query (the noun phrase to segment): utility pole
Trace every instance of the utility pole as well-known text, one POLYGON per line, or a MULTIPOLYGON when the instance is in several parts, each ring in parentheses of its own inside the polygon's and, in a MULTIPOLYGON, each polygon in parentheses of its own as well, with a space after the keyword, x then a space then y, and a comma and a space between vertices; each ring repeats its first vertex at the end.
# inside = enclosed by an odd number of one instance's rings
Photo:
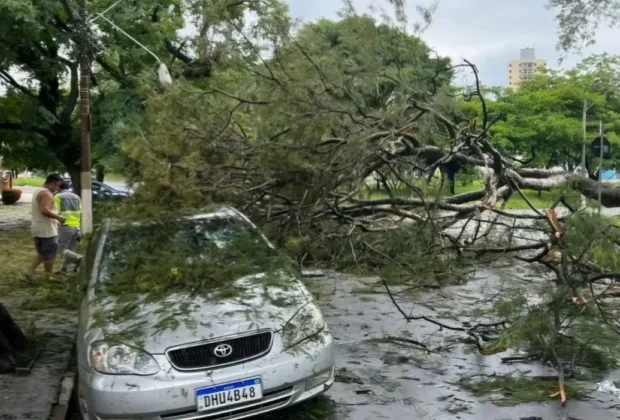
MULTIPOLYGON (((85 39, 82 46, 80 61, 80 106, 81 128, 81 144, 80 177, 82 208, 82 233, 87 234, 92 233, 93 227, 92 196, 91 171, 91 123, 90 100, 90 54, 88 46, 89 41, 85 39)), ((80 0, 80 13, 84 26, 84 36, 86 37, 89 32, 87 28, 89 24, 88 17, 88 0, 80 0)))

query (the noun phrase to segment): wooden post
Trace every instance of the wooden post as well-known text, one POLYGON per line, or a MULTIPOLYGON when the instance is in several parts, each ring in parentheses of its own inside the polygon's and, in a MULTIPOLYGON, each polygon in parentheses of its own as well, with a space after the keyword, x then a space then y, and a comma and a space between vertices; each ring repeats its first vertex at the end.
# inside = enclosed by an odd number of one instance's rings
MULTIPOLYGON (((91 164, 91 123, 90 100, 90 63, 89 48, 87 48, 88 40, 84 40, 83 50, 81 51, 80 66, 80 106, 81 128, 81 172, 80 179, 82 207, 82 233, 87 234, 92 233, 93 226, 92 203, 91 164)), ((80 12, 86 29, 89 25, 88 18, 88 0, 81 0, 80 5, 81 7, 80 12)))

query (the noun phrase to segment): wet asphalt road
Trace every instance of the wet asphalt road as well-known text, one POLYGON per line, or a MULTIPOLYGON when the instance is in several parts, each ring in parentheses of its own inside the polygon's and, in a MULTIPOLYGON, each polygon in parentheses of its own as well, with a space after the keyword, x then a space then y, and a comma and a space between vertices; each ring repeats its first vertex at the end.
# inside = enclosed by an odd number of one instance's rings
MULTIPOLYGON (((568 402, 565 408, 555 401, 542 404, 522 404, 511 407, 501 407, 492 403, 493 395, 478 399, 458 386, 457 381, 463 376, 486 374, 520 372, 535 375, 555 375, 553 369, 543 367, 536 363, 525 365, 504 365, 500 359, 508 355, 481 356, 473 346, 463 343, 458 332, 441 331, 435 326, 425 321, 406 322, 391 302, 377 279, 361 279, 343 275, 334 275, 326 278, 310 280, 310 288, 318 296, 326 318, 337 343, 338 380, 322 399, 264 419, 324 419, 347 420, 394 419, 438 420, 458 419, 511 420, 605 420, 620 419, 620 408, 608 408, 620 403, 617 397, 594 392, 589 393, 589 400, 568 402), (415 347, 385 341, 388 336, 410 338, 435 346, 451 346, 449 350, 434 355, 415 347)), ((404 310, 413 314, 431 316, 448 324, 459 325, 457 321, 484 322, 471 314, 474 307, 490 307, 500 292, 506 292, 510 289, 525 289, 534 300, 538 292, 535 288, 546 286, 536 273, 525 273, 526 268, 513 265, 477 271, 475 279, 464 285, 449 287, 439 292, 425 293, 400 299, 404 310)), ((612 372, 610 378, 620 376, 612 372)))

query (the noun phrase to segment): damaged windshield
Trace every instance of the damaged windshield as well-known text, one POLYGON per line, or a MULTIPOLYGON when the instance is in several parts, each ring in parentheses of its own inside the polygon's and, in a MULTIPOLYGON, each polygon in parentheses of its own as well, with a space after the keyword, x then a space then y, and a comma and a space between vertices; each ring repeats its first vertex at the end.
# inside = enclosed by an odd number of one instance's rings
POLYGON ((119 296, 135 293, 146 294, 154 298, 174 292, 188 292, 198 294, 227 290, 227 295, 233 292, 235 280, 247 275, 278 270, 289 266, 289 261, 278 253, 257 230, 242 222, 232 218, 215 217, 200 219, 186 219, 169 223, 154 223, 116 227, 109 232, 104 247, 100 270, 100 284, 107 293, 119 296))

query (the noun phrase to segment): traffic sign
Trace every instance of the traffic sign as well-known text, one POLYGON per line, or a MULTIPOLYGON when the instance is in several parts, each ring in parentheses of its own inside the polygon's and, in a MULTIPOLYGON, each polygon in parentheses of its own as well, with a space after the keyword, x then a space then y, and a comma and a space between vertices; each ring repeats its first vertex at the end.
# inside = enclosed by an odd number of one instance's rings
POLYGON ((603 159, 611 159, 611 144, 606 137, 602 137, 602 142, 601 137, 597 137, 591 144, 591 148, 592 154, 594 158, 599 158, 601 155, 601 147, 603 148, 602 153, 603 151, 603 159))

